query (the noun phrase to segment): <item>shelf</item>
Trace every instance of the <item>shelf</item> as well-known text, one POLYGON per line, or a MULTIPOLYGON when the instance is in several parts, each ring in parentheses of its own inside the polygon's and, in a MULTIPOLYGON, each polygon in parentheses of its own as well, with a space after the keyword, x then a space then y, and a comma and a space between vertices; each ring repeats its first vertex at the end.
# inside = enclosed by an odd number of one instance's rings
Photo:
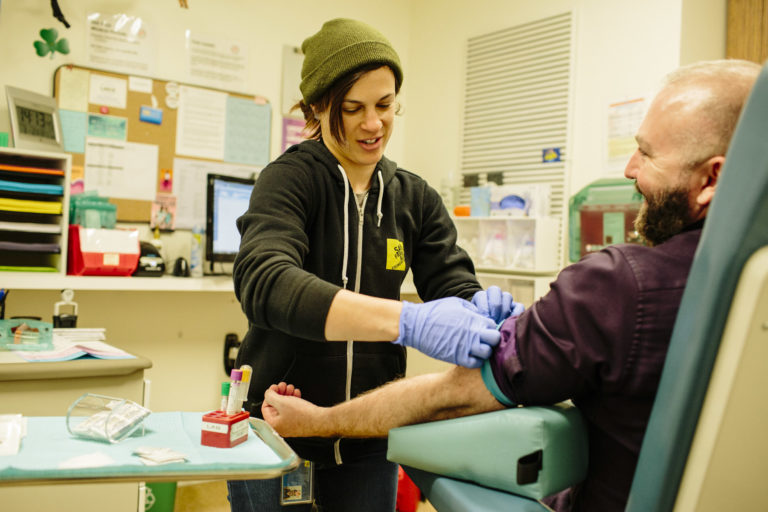
POLYGON ((485 269, 490 272, 500 272, 538 276, 556 273, 559 266, 558 242, 560 234, 560 219, 549 217, 530 218, 532 217, 492 216, 490 217, 454 217, 458 237, 457 244, 468 252, 478 270, 485 269))
MULTIPOLYGON (((234 293, 234 286, 232 276, 227 275, 219 276, 207 276, 200 278, 186 278, 167 275, 160 277, 112 277, 59 275, 55 273, 17 272, 0 272, 0 287, 8 289, 31 290, 60 290, 69 288, 75 291, 121 291, 216 292, 234 293)), ((403 284, 401 294, 416 294, 415 286, 408 278, 403 284)))
POLYGON ((487 288, 494 285, 512 294, 514 300, 523 303, 527 308, 536 300, 546 294, 549 290, 550 283, 556 279, 556 274, 540 274, 532 272, 510 272, 505 270, 489 269, 482 269, 477 272, 477 278, 483 288, 487 288))
POLYGON ((560 270, 555 268, 549 269, 539 269, 535 270, 515 268, 504 268, 484 266, 477 266, 475 269, 476 273, 496 274, 508 276, 531 277, 531 278, 540 277, 548 277, 556 275, 560 270))
POLYGON ((468 252, 474 263, 478 280, 483 287, 496 286, 511 293, 516 301, 521 302, 527 307, 549 291, 549 285, 555 278, 560 269, 559 260, 558 240, 560 235, 560 220, 552 217, 478 216, 474 217, 453 217, 457 230, 458 244, 468 252))
POLYGON ((234 293, 234 288, 232 276, 207 276, 200 278, 187 278, 170 276, 154 277, 110 277, 88 276, 69 276, 52 273, 46 274, 27 272, 0 272, 0 286, 7 289, 48 290, 60 290, 68 288, 77 291, 160 291, 219 292, 234 293))
POLYGON ((4 183, 0 198, 4 204, 0 212, 0 241, 4 245, 0 252, 0 265, 6 267, 23 268, 29 271, 39 269, 52 269, 62 276, 66 270, 68 210, 69 206, 69 176, 72 157, 63 153, 52 153, 11 148, 0 148, 0 171, 4 183))

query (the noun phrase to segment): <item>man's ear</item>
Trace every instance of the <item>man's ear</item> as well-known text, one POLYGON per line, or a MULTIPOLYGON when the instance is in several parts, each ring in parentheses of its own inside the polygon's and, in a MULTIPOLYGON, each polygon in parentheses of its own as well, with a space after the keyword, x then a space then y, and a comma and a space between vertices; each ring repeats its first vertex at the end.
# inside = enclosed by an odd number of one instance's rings
POLYGON ((696 197, 697 204, 703 207, 707 207, 711 202, 714 196, 715 191, 725 160, 725 156, 720 155, 709 158, 701 167, 701 185, 696 197))

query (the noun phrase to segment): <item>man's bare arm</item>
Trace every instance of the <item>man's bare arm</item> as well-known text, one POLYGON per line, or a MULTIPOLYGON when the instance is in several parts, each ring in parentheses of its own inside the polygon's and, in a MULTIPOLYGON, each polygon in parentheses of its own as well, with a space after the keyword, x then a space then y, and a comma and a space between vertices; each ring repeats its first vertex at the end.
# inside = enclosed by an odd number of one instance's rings
POLYGON ((456 367, 443 373, 428 374, 395 381, 353 399, 330 408, 318 407, 294 395, 292 385, 287 392, 285 385, 273 386, 266 392, 262 412, 266 420, 284 437, 385 437, 390 429, 400 426, 470 415, 502 409, 502 405, 492 396, 483 383, 480 370, 456 367))

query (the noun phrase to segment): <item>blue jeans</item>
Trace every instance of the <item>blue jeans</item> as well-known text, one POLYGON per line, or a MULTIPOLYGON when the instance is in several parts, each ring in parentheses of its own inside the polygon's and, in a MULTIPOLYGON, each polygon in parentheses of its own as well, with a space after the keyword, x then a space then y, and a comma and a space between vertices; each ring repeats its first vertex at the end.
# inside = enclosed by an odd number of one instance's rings
POLYGON ((228 498, 232 512, 310 512, 314 510, 322 512, 395 512, 398 476, 396 464, 388 461, 380 454, 372 454, 338 466, 334 465, 316 465, 314 471, 314 492, 316 508, 309 504, 280 506, 281 479, 228 481, 228 498))

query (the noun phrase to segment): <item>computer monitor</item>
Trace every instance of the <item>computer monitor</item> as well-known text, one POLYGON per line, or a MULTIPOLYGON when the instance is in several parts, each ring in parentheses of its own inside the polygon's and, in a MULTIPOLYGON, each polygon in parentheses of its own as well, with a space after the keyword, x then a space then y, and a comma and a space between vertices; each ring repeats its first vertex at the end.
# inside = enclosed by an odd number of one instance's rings
POLYGON ((251 192, 255 182, 254 179, 215 174, 207 174, 206 228, 206 260, 210 262, 211 266, 216 262, 233 262, 239 249, 240 235, 236 226, 236 219, 247 211, 251 192))

